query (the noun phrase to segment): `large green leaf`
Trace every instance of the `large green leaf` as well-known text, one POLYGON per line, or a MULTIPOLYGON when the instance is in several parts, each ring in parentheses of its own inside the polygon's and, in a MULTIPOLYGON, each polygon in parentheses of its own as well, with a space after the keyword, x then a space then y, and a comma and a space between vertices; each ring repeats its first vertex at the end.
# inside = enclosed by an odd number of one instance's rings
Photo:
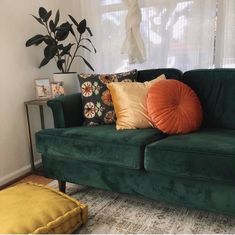
POLYGON ((50 45, 46 46, 44 50, 44 54, 45 58, 49 59, 50 60, 51 59, 56 55, 57 51, 57 47, 54 45, 50 45))
POLYGON ((58 41, 62 41, 66 39, 68 37, 69 33, 69 31, 64 29, 60 30, 57 30, 56 35, 55 36, 58 41))
POLYGON ((35 20, 38 20, 36 21, 43 25, 43 23, 42 19, 31 14, 32 18, 33 16, 35 20))
POLYGON ((78 56, 76 57, 80 57, 89 68, 93 71, 95 70, 93 68, 88 61, 83 57, 82 56, 78 56))
POLYGON ((83 45, 81 45, 79 46, 89 51, 89 52, 93 52, 90 50, 91 49, 83 45))
POLYGON ((93 48, 95 53, 97 52, 97 51, 91 40, 88 38, 83 38, 82 41, 84 41, 84 40, 89 42, 93 48))
POLYGON ((60 44, 56 47, 60 50, 63 50, 64 47, 63 44, 60 44))
POLYGON ((55 32, 56 26, 54 22, 52 21, 54 20, 50 20, 49 25, 51 31, 54 32, 55 32))
POLYGON ((56 40, 53 38, 49 36, 45 36, 44 38, 44 42, 48 45, 56 45, 56 40))
POLYGON ((59 22, 60 17, 60 13, 59 10, 57 10, 55 18, 55 23, 54 21, 55 25, 56 26, 57 26, 59 22))
POLYGON ((72 27, 72 26, 71 24, 70 31, 72 34, 72 36, 73 34, 75 38, 76 37, 74 31, 72 27))
POLYGON ((57 66, 60 71, 64 70, 63 69, 63 65, 65 62, 65 61, 63 58, 62 60, 58 60, 57 62, 57 66))
POLYGON ((71 25, 71 24, 67 22, 60 25, 60 26, 56 28, 56 32, 55 36, 58 41, 62 41, 66 39, 68 36, 70 31, 71 25))
POLYGON ((41 62, 39 66, 40 69, 42 67, 49 63, 50 60, 46 59, 48 58, 44 58, 41 62))
POLYGON ((73 16, 69 15, 69 16, 71 20, 76 26, 77 28, 79 26, 78 22, 75 20, 73 16))
POLYGON ((47 11, 44 7, 40 7, 39 10, 39 15, 41 19, 45 19, 43 18, 47 15, 47 11))
POLYGON ((88 27, 86 27, 86 29, 91 37, 93 36, 91 29, 88 27))
POLYGON ((56 38, 58 41, 62 41, 66 39, 68 37, 69 33, 69 31, 65 30, 60 30, 56 32, 56 38))
POLYGON ((34 45, 38 45, 44 41, 44 36, 40 34, 34 36, 33 37, 26 41, 26 42, 25 46, 28 47, 34 45))
POLYGON ((70 29, 72 25, 68 22, 66 22, 62 24, 61 23, 60 28, 63 28, 69 30, 70 29))
POLYGON ((51 9, 45 16, 43 19, 44 22, 47 22, 51 16, 52 12, 51 9))
POLYGON ((70 55, 70 51, 72 47, 74 44, 69 43, 68 45, 63 48, 61 54, 59 55, 63 56, 67 54, 70 55))
POLYGON ((77 29, 80 34, 83 34, 86 30, 86 20, 84 19, 78 24, 77 29))

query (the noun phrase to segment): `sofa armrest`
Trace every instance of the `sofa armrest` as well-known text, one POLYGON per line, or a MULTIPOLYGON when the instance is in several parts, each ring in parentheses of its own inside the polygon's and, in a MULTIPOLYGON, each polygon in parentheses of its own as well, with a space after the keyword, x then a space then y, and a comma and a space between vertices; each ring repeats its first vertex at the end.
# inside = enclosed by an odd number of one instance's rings
POLYGON ((81 96, 80 92, 75 94, 68 95, 66 96, 62 96, 48 101, 47 104, 52 110, 55 128, 64 128, 68 127, 81 126, 83 123, 83 118, 82 103, 81 96))

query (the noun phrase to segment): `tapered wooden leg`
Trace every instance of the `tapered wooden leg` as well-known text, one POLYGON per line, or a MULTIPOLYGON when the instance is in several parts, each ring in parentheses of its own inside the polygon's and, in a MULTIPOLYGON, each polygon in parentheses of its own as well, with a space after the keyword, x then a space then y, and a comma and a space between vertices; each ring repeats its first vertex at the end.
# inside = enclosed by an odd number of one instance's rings
POLYGON ((59 191, 65 193, 66 189, 66 182, 60 181, 58 179, 59 191))

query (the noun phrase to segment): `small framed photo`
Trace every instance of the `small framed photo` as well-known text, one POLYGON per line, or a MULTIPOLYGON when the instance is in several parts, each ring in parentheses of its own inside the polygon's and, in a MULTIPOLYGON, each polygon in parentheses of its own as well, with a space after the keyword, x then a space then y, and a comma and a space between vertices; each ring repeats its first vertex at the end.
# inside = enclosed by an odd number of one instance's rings
POLYGON ((35 81, 36 91, 37 99, 50 99, 51 97, 51 92, 50 79, 36 79, 35 81))
POLYGON ((60 96, 64 96, 65 94, 63 84, 63 82, 51 82, 51 85, 52 97, 55 98, 60 96))

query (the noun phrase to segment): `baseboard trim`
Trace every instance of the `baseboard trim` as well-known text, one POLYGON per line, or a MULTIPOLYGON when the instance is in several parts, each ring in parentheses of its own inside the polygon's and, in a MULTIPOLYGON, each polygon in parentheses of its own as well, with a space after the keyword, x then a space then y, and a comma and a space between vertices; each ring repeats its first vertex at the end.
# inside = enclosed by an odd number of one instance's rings
MULTIPOLYGON (((30 164, 26 166, 5 176, 1 178, 0 179, 0 188, 6 187, 5 186, 13 183, 23 177, 28 175, 29 173, 30 175, 31 170, 31 166, 30 164)), ((41 164, 42 160, 41 159, 37 161, 35 161, 35 167, 39 166, 41 164)))

